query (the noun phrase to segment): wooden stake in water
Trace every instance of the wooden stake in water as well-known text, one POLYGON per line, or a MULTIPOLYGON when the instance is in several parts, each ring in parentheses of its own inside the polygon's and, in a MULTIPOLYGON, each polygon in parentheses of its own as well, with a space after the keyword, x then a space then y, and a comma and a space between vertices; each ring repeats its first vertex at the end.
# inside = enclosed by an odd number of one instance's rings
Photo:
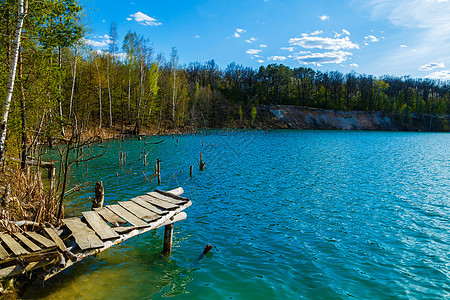
POLYGON ((172 246, 173 227, 173 222, 172 224, 166 225, 165 228, 164 237, 163 254, 170 254, 172 246))
POLYGON ((203 162, 202 155, 202 154, 200 151, 200 158, 199 167, 201 171, 203 171, 205 167, 205 164, 207 163, 203 162))
POLYGON ((92 209, 96 208, 100 208, 103 207, 104 199, 104 189, 102 183, 102 181, 97 181, 95 185, 95 198, 93 201, 92 209))
POLYGON ((157 172, 155 172, 158 179, 158 185, 161 185, 161 174, 160 163, 160 159, 157 159, 157 161, 155 171, 157 172))
POLYGON ((194 176, 193 175, 193 167, 191 164, 190 169, 190 177, 194 176))

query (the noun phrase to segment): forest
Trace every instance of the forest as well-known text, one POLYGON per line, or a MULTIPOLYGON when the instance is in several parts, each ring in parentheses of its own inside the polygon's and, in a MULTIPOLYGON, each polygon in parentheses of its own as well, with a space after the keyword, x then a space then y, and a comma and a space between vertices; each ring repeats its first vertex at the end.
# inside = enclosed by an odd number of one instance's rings
POLYGON ((169 57, 156 53, 151 46, 154 41, 134 32, 128 32, 123 38, 119 37, 115 23, 110 24, 108 49, 96 51, 89 46, 86 39, 88 28, 83 24, 84 14, 82 5, 74 0, 18 1, 24 4, 22 15, 17 7, 17 1, 5 0, 0 3, 0 73, 2 108, 2 130, 6 132, 6 149, 14 156, 26 156, 29 149, 39 142, 67 137, 74 132, 90 132, 94 135, 107 131, 115 133, 139 134, 146 131, 159 132, 169 129, 189 130, 199 128, 216 128, 218 124, 233 127, 239 126, 244 112, 261 105, 291 105, 338 110, 381 111, 388 113, 449 114, 450 83, 431 79, 418 79, 408 76, 396 77, 387 75, 379 77, 354 73, 343 74, 337 71, 320 72, 307 67, 292 68, 281 64, 272 64, 255 69, 232 63, 222 70, 213 59, 204 63, 195 62, 184 65, 180 64, 177 49, 173 48, 169 57), (10 77, 15 54, 17 58, 15 85, 8 105, 10 77), (21 16, 23 21, 17 49, 17 29, 21 16))

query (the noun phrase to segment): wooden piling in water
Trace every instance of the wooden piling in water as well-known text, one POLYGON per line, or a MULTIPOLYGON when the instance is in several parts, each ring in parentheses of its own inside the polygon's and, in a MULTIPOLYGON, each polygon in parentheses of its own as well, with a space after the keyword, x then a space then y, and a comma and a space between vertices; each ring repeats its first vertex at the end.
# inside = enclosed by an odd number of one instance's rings
POLYGON ((193 167, 191 164, 190 169, 190 177, 194 176, 193 175, 193 167))
POLYGON ((200 158, 199 167, 201 171, 203 171, 205 167, 205 164, 207 163, 203 162, 202 155, 202 154, 200 151, 200 158))
POLYGON ((173 222, 172 224, 166 225, 165 228, 164 237, 163 254, 170 254, 172 246, 173 227, 173 222))
POLYGON ((97 181, 95 185, 95 198, 93 201, 92 210, 94 210, 94 208, 99 208, 103 207, 104 199, 104 188, 102 184, 102 181, 97 181))
POLYGON ((158 185, 161 185, 161 174, 160 163, 160 159, 157 159, 157 162, 155 168, 155 175, 157 176, 158 180, 158 185))

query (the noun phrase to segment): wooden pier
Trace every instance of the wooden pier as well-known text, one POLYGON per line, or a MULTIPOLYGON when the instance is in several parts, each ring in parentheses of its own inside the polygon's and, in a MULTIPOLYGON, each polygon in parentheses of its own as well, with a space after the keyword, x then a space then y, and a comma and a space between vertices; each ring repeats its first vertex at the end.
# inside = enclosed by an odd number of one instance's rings
POLYGON ((28 231, 12 234, 0 233, 0 279, 4 279, 33 271, 39 272, 44 280, 48 279, 76 263, 89 256, 94 255, 137 235, 165 226, 165 231, 163 253, 170 253, 172 243, 173 223, 183 220, 188 216, 182 211, 193 204, 190 200, 180 196, 183 192, 182 187, 166 192, 157 190, 129 200, 83 212, 81 217, 63 219, 63 225, 58 228, 46 227, 36 231, 28 231))

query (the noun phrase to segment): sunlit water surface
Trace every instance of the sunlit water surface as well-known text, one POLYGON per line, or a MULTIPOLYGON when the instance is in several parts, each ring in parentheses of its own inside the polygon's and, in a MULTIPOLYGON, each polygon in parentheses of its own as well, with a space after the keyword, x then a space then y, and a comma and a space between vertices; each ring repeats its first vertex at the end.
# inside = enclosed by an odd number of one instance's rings
MULTIPOLYGON (((129 199, 156 188, 155 180, 148 181, 154 170, 154 161, 160 157, 163 182, 160 188, 166 190, 181 186, 194 205, 186 210, 188 219, 175 224, 173 253, 170 258, 161 256, 163 233, 162 229, 131 239, 93 258, 86 259, 45 283, 45 287, 36 284, 26 290, 25 297, 56 299, 155 299, 171 297, 179 299, 326 299, 341 298, 379 299, 394 298, 450 298, 450 135, 437 133, 310 131, 251 131, 247 132, 209 132, 192 136, 159 137, 105 143, 107 148, 94 146, 94 152, 107 151, 103 157, 73 168, 72 181, 78 183, 103 181, 106 194, 105 205, 129 199), (197 259, 207 242, 215 246, 208 256, 197 263, 197 259), (119 167, 118 151, 127 152, 127 167, 119 167), (206 171, 200 172, 197 166, 200 150, 206 163, 206 171), (144 168, 142 153, 146 152, 149 165, 144 168), (193 178, 189 177, 189 165, 195 165, 193 178)), ((93 197, 93 187, 73 194, 67 202, 66 215, 79 215, 81 211, 90 209, 89 196, 93 197)))

